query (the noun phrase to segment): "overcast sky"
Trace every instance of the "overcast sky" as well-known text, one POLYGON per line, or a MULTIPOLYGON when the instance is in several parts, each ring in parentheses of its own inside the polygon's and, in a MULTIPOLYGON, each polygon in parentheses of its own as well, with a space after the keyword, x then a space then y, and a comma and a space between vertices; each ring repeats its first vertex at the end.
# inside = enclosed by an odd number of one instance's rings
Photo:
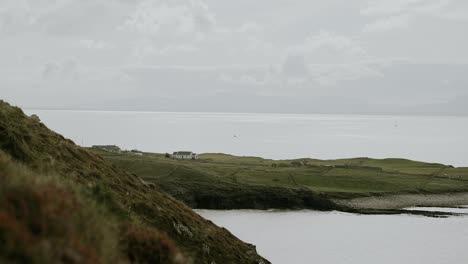
POLYGON ((251 0, 222 1, 218 0, 0 0, 0 96, 14 104, 31 108, 55 108, 186 111, 283 112, 325 113, 343 112, 386 113, 402 112, 468 114, 468 27, 468 1, 462 0, 251 0))

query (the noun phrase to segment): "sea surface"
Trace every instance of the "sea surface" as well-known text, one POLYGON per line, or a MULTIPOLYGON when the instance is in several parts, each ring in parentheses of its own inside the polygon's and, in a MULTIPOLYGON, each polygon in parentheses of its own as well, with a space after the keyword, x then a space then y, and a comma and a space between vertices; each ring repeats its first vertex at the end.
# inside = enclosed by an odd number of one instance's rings
POLYGON ((30 110, 25 113, 37 114, 48 127, 83 146, 90 146, 96 144, 115 144, 125 149, 137 149, 145 151, 162 153, 187 150, 199 153, 217 152, 246 156, 259 156, 267 158, 280 159, 300 158, 307 157, 325 159, 360 157, 385 158, 395 157, 448 164, 456 166, 468 166, 468 117, 426 116, 391 116, 345 115, 281 114, 192 113, 84 111, 54 110, 30 110))
MULTIPOLYGON (((266 211, 244 210, 223 211, 205 210, 195 210, 202 216, 225 228, 242 240, 257 246, 257 252, 275 264, 307 264, 311 263, 330 264, 442 264, 468 264, 468 216, 454 216, 447 218, 432 218, 420 216, 404 215, 359 215, 337 212, 297 211, 266 211)), ((468 213, 468 209, 458 209, 454 211, 468 213)))

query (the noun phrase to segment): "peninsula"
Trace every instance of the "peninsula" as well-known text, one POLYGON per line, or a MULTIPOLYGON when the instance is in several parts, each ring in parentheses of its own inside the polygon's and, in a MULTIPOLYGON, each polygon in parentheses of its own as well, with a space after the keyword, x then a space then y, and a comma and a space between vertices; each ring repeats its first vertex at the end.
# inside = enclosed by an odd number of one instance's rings
POLYGON ((458 168, 448 165, 415 161, 403 159, 381 159, 359 158, 332 160, 322 160, 305 158, 292 160, 274 160, 255 157, 241 157, 224 154, 200 154, 197 159, 173 159, 169 154, 146 153, 137 156, 130 152, 108 152, 96 149, 91 149, 115 165, 136 175, 148 184, 154 184, 191 207, 199 209, 299 209, 336 210, 369 213, 398 213, 401 208, 419 206, 456 206, 468 204, 468 168, 458 168))

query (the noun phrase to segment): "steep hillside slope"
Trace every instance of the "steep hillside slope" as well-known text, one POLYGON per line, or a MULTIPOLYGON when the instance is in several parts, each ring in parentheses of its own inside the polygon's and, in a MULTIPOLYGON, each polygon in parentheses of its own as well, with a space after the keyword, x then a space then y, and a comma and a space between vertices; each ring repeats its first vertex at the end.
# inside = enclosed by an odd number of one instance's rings
MULTIPOLYGON (((116 167, 105 161, 99 156, 77 146, 71 141, 48 129, 36 116, 28 117, 19 108, 13 107, 0 100, 0 150, 13 159, 15 163, 24 164, 34 177, 38 175, 58 175, 59 181, 70 182, 77 188, 79 193, 103 208, 113 217, 119 226, 140 225, 144 228, 155 228, 166 233, 175 243, 189 263, 269 263, 255 252, 254 247, 239 240, 226 230, 199 216, 182 203, 167 195, 154 185, 145 184, 136 176, 116 167)), ((134 228, 127 232, 123 232, 125 241, 132 241, 129 237, 152 233, 140 231, 134 228)), ((146 263, 150 262, 138 257, 134 250, 129 259, 137 262, 146 263)), ((65 195, 57 195, 56 200, 64 199, 65 195)), ((150 251, 152 244, 142 243, 150 248, 144 252, 150 251)), ((157 263, 171 263, 162 261, 157 263)))
POLYGON ((12 160, 4 153, 0 152, 0 263, 150 263, 189 264, 189 262, 167 235, 155 229, 138 224, 120 222, 102 207, 97 205, 93 200, 79 193, 79 189, 55 176, 38 174, 12 160))

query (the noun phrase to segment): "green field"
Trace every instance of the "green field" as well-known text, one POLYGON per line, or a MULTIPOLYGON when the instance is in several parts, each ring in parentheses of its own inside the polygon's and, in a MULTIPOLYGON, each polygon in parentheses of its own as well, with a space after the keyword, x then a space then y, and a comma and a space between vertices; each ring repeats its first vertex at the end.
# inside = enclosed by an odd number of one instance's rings
MULTIPOLYGON (((361 158, 330 160, 304 159, 290 160, 272 160, 255 157, 240 157, 223 154, 202 154, 198 160, 179 160, 168 158, 161 154, 147 153, 141 156, 125 153, 116 154, 97 151, 101 155, 113 163, 137 175, 146 181, 164 185, 170 182, 174 186, 180 185, 185 187, 178 192, 201 193, 203 188, 207 189, 229 184, 245 188, 256 187, 270 188, 277 187, 289 189, 311 190, 316 193, 320 193, 332 198, 348 198, 377 195, 409 193, 443 193, 468 191, 468 168, 457 168, 441 164, 420 162, 402 159, 379 159, 361 158)), ((170 188, 166 188, 170 193, 174 194, 170 188)))

